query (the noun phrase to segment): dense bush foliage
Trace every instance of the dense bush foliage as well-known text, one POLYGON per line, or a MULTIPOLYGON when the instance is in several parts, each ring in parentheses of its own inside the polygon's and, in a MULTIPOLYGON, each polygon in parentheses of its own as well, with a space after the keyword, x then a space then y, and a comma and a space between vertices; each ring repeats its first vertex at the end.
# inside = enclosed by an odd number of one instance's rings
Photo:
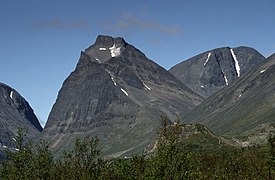
POLYGON ((0 169, 0 179, 19 179, 23 180, 28 179, 50 179, 52 169, 54 164, 52 156, 50 152, 46 143, 42 142, 35 146, 35 149, 31 142, 25 142, 24 138, 25 136, 23 129, 19 129, 18 134, 15 138, 16 142, 16 149, 12 151, 6 149, 6 154, 7 160, 2 163, 0 169))
POLYGON ((239 149, 235 149, 211 151, 198 151, 186 150, 179 137, 180 133, 180 125, 169 126, 164 118, 164 126, 159 132, 159 137, 157 141, 157 147, 154 152, 149 155, 136 155, 127 159, 118 159, 106 160, 99 158, 100 152, 97 148, 98 142, 98 138, 91 138, 87 137, 81 140, 77 138, 74 148, 70 151, 64 152, 62 156, 58 160, 54 160, 45 142, 35 146, 28 142, 24 142, 24 133, 20 129, 16 138, 18 151, 7 151, 6 154, 8 159, 0 165, 0 179, 82 179, 275 179, 275 137, 269 137, 269 146, 239 149))

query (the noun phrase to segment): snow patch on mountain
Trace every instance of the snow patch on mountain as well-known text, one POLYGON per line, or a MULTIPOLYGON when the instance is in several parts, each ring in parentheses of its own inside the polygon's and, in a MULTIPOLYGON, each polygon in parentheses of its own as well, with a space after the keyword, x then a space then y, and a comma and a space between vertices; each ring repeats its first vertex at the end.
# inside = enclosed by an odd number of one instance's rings
POLYGON ((234 53, 233 49, 230 49, 231 54, 235 62, 235 68, 237 72, 237 76, 240 77, 240 68, 239 63, 235 54, 234 53))
POLYGON ((95 58, 100 64, 101 62, 98 58, 95 58))
POLYGON ((114 79, 114 78, 109 71, 107 71, 114 85, 117 86, 117 84, 114 79))
POLYGON ((150 86, 149 88, 145 83, 142 84, 149 90, 151 90, 150 86))
POLYGON ((226 85, 228 85, 228 81, 226 76, 224 74, 224 78, 226 85))
POLYGON ((121 53, 121 47, 117 47, 115 43, 113 46, 109 48, 110 52, 112 57, 116 57, 120 55, 121 53))
POLYGON ((204 64, 204 67, 206 65, 209 60, 210 56, 211 56, 211 52, 209 52, 206 60, 204 64))
POLYGON ((261 70, 260 73, 260 74, 264 73, 267 69, 263 69, 265 70, 261 70))
POLYGON ((115 86, 117 86, 117 85, 113 77, 111 75, 111 80, 112 80, 115 86))
POLYGON ((127 91, 122 88, 121 89, 121 90, 127 97, 128 95, 127 91))
POLYGON ((11 91, 10 94, 10 98, 13 99, 13 91, 11 91))
POLYGON ((101 51, 105 51, 107 49, 103 47, 98 49, 101 51))

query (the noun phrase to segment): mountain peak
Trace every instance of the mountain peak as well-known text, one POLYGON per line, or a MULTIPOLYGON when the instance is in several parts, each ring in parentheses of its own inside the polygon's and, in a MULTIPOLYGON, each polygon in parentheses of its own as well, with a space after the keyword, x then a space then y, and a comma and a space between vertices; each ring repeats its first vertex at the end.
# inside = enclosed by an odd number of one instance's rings
POLYGON ((200 54, 180 63, 169 70, 174 76, 178 78, 181 82, 200 95, 207 97, 211 95, 224 87, 233 83, 237 79, 251 70, 266 58, 253 48, 242 46, 234 48, 230 47, 225 47, 213 49, 200 54))
POLYGON ((111 46, 113 45, 113 43, 114 39, 110 36, 100 35, 96 38, 95 45, 108 46, 106 47, 111 46))
POLYGON ((114 37, 116 38, 106 35, 98 35, 97 39, 96 37, 95 45, 99 45, 107 47, 112 47, 115 43, 118 46, 124 46, 124 48, 126 44, 127 44, 123 38, 121 37, 114 37))
MULTIPOLYGON (((11 107, 8 108, 14 108, 13 112, 14 111, 18 111, 21 116, 25 119, 27 119, 32 126, 34 126, 37 130, 41 132, 43 128, 41 126, 38 120, 33 111, 33 110, 28 103, 16 90, 5 84, 0 82, 0 106, 3 110, 5 107, 3 106, 7 104, 6 103, 11 107)), ((2 117, 3 118, 2 114, 0 114, 0 122, 2 117)))
POLYGON ((89 56, 91 58, 95 60, 99 63, 101 63, 105 62, 113 57, 117 57, 121 55, 122 53, 126 48, 127 47, 129 47, 125 40, 121 37, 118 37, 114 38, 110 36, 104 35, 98 35, 98 37, 96 39, 95 43, 85 50, 85 54, 89 56))
POLYGON ((61 139, 67 139, 67 137, 73 137, 80 133, 96 136, 101 139, 104 154, 113 157, 127 153, 140 152, 151 143, 156 136, 157 128, 159 124, 159 118, 161 114, 166 114, 169 118, 173 119, 177 116, 182 117, 196 105, 201 102, 201 97, 182 84, 182 83, 166 70, 148 58, 134 46, 125 42, 123 38, 98 35, 95 43, 83 52, 76 68, 65 81, 59 93, 43 132, 43 137, 51 139, 51 147, 54 152, 58 152, 67 146, 61 139))

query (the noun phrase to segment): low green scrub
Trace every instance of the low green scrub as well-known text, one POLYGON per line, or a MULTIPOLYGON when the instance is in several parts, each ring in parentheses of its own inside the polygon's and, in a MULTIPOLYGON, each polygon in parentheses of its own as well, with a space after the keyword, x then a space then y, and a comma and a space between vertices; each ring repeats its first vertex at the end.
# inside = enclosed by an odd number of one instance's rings
POLYGON ((275 137, 270 137, 268 146, 237 149, 228 149, 205 151, 193 151, 182 142, 181 135, 181 125, 168 126, 165 122, 163 128, 159 130, 159 136, 156 145, 156 149, 150 154, 135 155, 127 159, 118 158, 110 160, 106 160, 99 158, 100 152, 98 149, 98 139, 87 137, 83 139, 77 139, 72 150, 64 152, 62 156, 57 160, 53 160, 53 157, 50 152, 46 143, 42 142, 37 145, 24 141, 24 132, 20 129, 16 138, 18 152, 6 150, 6 156, 7 160, 1 163, 0 170, 0 179, 21 179, 19 180, 30 179, 88 179, 275 179, 275 137))

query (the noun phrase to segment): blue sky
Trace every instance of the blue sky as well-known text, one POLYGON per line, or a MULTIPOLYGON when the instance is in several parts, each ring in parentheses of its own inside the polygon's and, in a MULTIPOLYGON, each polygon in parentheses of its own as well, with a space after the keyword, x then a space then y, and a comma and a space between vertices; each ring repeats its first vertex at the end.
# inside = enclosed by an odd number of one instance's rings
POLYGON ((39 0, 0 0, 0 55, 0 81, 14 88, 28 100, 43 125, 46 121, 53 104, 65 78, 73 71, 78 61, 81 51, 93 44, 98 34, 124 37, 126 41, 141 50, 148 57, 167 69, 180 62, 200 53, 214 48, 227 46, 234 47, 243 45, 253 47, 265 56, 275 53, 275 0, 194 0, 190 1, 180 0, 172 0, 166 1, 158 0, 104 0, 49 0, 45 1, 39 0))

